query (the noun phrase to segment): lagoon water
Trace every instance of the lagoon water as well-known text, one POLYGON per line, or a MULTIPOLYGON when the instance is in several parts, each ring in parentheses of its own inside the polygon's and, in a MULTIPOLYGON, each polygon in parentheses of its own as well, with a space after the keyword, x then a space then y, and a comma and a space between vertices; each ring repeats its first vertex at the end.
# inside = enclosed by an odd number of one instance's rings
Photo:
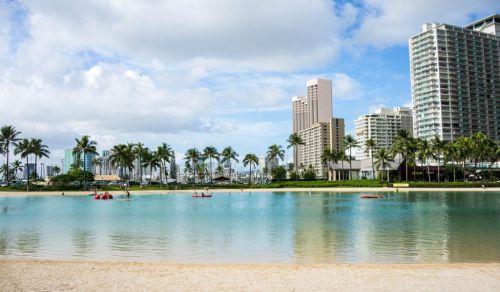
POLYGON ((97 201, 87 196, 0 196, 0 258, 61 259, 119 260, 184 262, 237 263, 427 263, 454 262, 500 262, 500 194, 475 192, 444 192, 376 193, 384 195, 384 199, 362 199, 358 197, 370 193, 303 193, 297 192, 253 193, 239 192, 217 193, 210 199, 195 199, 186 194, 132 196, 131 201, 119 200, 97 201))

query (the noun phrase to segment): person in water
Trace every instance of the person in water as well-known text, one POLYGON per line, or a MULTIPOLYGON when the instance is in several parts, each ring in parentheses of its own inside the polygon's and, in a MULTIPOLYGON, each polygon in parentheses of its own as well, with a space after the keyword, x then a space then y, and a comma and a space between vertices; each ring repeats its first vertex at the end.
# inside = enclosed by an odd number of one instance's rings
POLYGON ((127 198, 130 198, 130 193, 128 189, 126 191, 127 198))

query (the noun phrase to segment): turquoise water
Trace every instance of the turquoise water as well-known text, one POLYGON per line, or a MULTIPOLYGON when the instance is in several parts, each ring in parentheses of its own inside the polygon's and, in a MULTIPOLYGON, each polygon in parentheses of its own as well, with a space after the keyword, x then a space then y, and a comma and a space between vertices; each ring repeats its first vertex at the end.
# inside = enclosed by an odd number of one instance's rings
POLYGON ((127 260, 187 262, 311 263, 434 262, 500 262, 500 194, 478 192, 384 193, 385 199, 359 199, 364 193, 260 193, 235 192, 215 194, 211 199, 193 199, 188 194, 132 196, 132 200, 96 201, 86 196, 0 197, 0 258, 127 260))

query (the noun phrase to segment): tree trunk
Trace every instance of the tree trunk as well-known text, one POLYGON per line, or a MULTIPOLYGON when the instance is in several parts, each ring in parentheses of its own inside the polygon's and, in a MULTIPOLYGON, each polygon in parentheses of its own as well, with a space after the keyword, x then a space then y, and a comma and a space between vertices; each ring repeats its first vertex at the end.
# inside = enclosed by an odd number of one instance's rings
POLYGON ((437 164, 437 181, 440 182, 440 160, 438 157, 437 164))
POLYGON ((408 154, 409 153, 405 152, 405 159, 404 157, 405 161, 405 181, 408 182, 408 154))
POLYGON ((376 179, 376 176, 374 166, 373 156, 372 149, 370 149, 371 163, 372 169, 372 173, 373 179, 376 179))
POLYGON ((7 146, 6 151, 6 162, 7 168, 6 166, 7 172, 5 176, 7 181, 7 186, 10 186, 9 171, 9 149, 7 146))
POLYGON ((251 162, 250 164, 250 168, 249 166, 250 170, 250 176, 249 183, 251 186, 252 181, 252 177, 251 166, 251 162))
POLYGON ((428 181, 431 182, 430 171, 430 165, 428 164, 430 164, 428 160, 427 163, 427 169, 428 181))
POLYGON ((349 171, 349 180, 352 180, 352 163, 351 148, 349 148, 349 168, 350 166, 349 171))
POLYGON ((84 182, 84 189, 86 186, 86 179, 85 164, 86 160, 85 157, 86 155, 84 154, 86 154, 84 150, 83 155, 83 166, 84 182))
POLYGON ((211 185, 213 183, 212 168, 211 156, 209 157, 210 169, 210 181, 211 185))
POLYGON ((464 159, 462 164, 463 176, 463 181, 465 182, 466 181, 465 168, 465 161, 464 159))
POLYGON ((26 163, 27 179, 27 191, 29 191, 29 166, 28 155, 27 155, 26 159, 26 163))
POLYGON ((35 154, 35 169, 34 178, 36 181, 37 177, 37 157, 35 154))
POLYGON ((389 184, 390 180, 390 173, 388 167, 387 169, 387 181, 389 184))

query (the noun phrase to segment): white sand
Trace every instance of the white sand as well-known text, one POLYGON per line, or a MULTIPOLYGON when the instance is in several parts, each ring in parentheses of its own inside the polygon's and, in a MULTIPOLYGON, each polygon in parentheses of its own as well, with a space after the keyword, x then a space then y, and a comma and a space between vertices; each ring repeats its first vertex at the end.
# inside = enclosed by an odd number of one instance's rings
MULTIPOLYGON (((311 191, 311 193, 318 192, 350 192, 355 193, 378 192, 398 192, 403 194, 410 191, 419 192, 493 192, 500 193, 500 188, 447 188, 404 188, 382 187, 368 188, 370 187, 331 187, 327 188, 295 188, 245 189, 211 189, 208 191, 212 193, 225 192, 237 193, 242 192, 307 192, 311 191)), ((63 191, 24 192, 26 191, 0 191, 0 196, 18 196, 55 195, 60 196, 63 191)), ((181 193, 192 194, 194 190, 190 189, 188 190, 152 190, 130 191, 131 195, 154 194, 172 194, 181 193)), ((92 191, 65 191, 64 195, 89 195, 92 191)), ((111 191, 112 194, 125 194, 124 191, 111 191)), ((197 188, 198 192, 202 191, 204 188, 197 188)))
POLYGON ((282 264, 257 265, 243 264, 184 264, 162 263, 67 261, 4 260, 0 260, 0 283, 2 291, 57 291, 66 290, 89 291, 295 291, 470 291, 500 291, 500 264, 416 264, 412 265, 398 264, 364 265, 335 264, 329 265, 302 265, 282 264))

